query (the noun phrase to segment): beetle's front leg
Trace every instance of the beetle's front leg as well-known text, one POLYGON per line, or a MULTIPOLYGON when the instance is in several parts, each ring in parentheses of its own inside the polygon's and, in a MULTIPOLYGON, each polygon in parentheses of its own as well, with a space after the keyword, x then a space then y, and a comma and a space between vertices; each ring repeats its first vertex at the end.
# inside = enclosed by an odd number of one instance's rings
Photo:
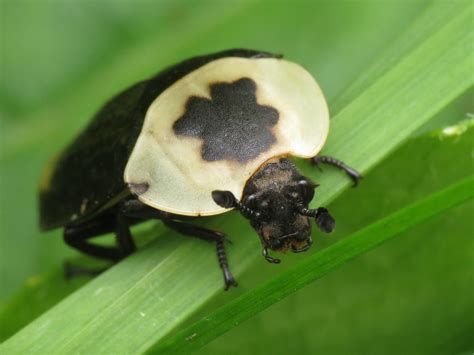
POLYGON ((342 170, 352 179, 353 183, 353 187, 357 186, 359 182, 363 177, 359 172, 343 163, 343 162, 334 158, 326 156, 316 156, 309 159, 313 165, 319 166, 321 163, 334 166, 342 170))
POLYGON ((182 234, 199 238, 205 240, 215 242, 218 260, 223 273, 225 284, 225 290, 228 290, 232 286, 236 287, 237 283, 229 269, 228 264, 227 257, 225 252, 224 243, 226 241, 230 242, 223 233, 187 223, 163 219, 164 224, 182 234))
POLYGON ((228 265, 227 257, 225 252, 224 243, 226 241, 230 242, 223 233, 216 231, 175 220, 173 215, 167 212, 155 209, 148 206, 136 199, 132 199, 123 202, 120 207, 123 214, 131 218, 146 220, 147 219, 160 219, 167 226, 182 234, 195 237, 216 243, 216 248, 219 264, 222 269, 226 286, 226 290, 231 286, 237 286, 237 283, 230 271, 228 265))

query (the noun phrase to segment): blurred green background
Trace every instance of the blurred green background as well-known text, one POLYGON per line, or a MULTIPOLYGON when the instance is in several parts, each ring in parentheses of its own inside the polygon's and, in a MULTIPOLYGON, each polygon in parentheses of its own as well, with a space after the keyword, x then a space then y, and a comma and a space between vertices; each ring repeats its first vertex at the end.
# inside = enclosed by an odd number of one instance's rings
MULTIPOLYGON (((18 289, 34 286, 38 275, 59 269, 64 260, 77 254, 63 245, 60 231, 40 233, 37 226, 36 187, 42 168, 52 156, 77 134, 103 102, 122 89, 184 58, 229 48, 242 47, 283 53, 287 59, 300 63, 315 76, 326 95, 331 109, 334 101, 431 3, 423 1, 73 1, 0 1, 1 70, 0 93, 0 180, 0 304, 12 304, 18 289)), ((472 276, 474 255, 473 204, 469 203, 346 265, 330 275, 292 296, 207 346, 201 353, 338 353, 453 353, 473 349, 474 311, 472 276)), ((322 247, 422 196, 472 173, 472 131, 453 137, 428 132, 465 120, 472 111, 472 90, 456 100, 387 160, 367 175, 360 189, 346 192, 330 207, 341 222, 334 237, 317 238, 322 247)), ((241 278, 249 281, 238 293, 274 273, 275 268, 259 265, 241 278)), ((26 313, 35 305, 16 303, 26 313)), ((5 317, 0 325, 5 329, 11 327, 5 317)))

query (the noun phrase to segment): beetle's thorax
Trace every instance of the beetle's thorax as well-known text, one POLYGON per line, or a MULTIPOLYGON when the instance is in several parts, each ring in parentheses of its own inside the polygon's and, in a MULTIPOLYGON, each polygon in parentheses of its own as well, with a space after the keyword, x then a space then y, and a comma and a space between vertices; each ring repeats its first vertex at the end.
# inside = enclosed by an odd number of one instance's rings
MULTIPOLYGON (((298 213, 298 206, 308 204, 308 194, 305 190, 309 183, 310 189, 314 189, 314 185, 308 182, 306 178, 300 174, 295 165, 285 158, 275 158, 265 163, 249 180, 245 187, 242 200, 243 204, 255 212, 258 217, 250 219, 251 224, 257 231, 264 246, 274 250, 285 251, 289 249, 296 251, 302 251, 310 248, 311 228, 309 218, 298 213)), ((314 196, 310 193, 309 200, 314 196)))
POLYGON ((244 189, 243 198, 263 190, 280 190, 286 186, 301 179, 302 177, 294 164, 289 160, 285 158, 272 158, 264 163, 253 175, 248 181, 244 189))

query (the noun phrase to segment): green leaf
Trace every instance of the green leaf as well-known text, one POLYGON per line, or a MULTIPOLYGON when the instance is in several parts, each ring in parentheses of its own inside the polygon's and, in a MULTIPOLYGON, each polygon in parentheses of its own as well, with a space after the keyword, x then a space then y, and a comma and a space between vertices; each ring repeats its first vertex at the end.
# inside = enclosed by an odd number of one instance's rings
POLYGON ((397 39, 380 57, 374 64, 364 70, 358 78, 338 96, 332 105, 333 112, 337 113, 360 94, 366 88, 371 85, 380 76, 387 72, 392 66, 422 43, 431 33, 435 32, 437 28, 444 25, 445 19, 455 15, 460 9, 456 6, 441 6, 431 6, 428 11, 423 12, 416 21, 409 29, 403 30, 404 34, 397 39))
MULTIPOLYGON (((47 162, 69 143, 103 103, 113 95, 139 80, 149 77, 159 70, 191 56, 234 47, 262 49, 284 54, 288 59, 303 65, 315 76, 330 102, 390 44, 428 3, 422 2, 387 2, 359 1, 340 4, 336 2, 272 2, 271 7, 266 0, 223 2, 205 0, 198 3, 187 1, 142 1, 138 7, 133 0, 114 2, 35 2, 20 0, 11 3, 1 2, 4 57, 1 63, 5 79, 0 82, 0 203, 2 207, 0 215, 0 280, 0 303, 4 300, 27 279, 49 271, 77 253, 63 243, 60 229, 45 234, 38 230, 37 201, 36 187, 42 171, 47 162), (64 22, 64 13, 75 14, 64 22), (23 114, 19 114, 12 106, 21 107, 23 114), (12 105, 3 105, 10 99, 12 105)), ((463 113, 466 107, 455 104, 455 111, 463 113)), ((450 4, 443 4, 447 12, 453 11, 450 4)))
POLYGON ((22 289, 17 292, 7 303, 0 308, 0 342, 8 338, 39 315, 43 313, 53 305, 57 303, 67 295, 71 293, 84 284, 88 280, 81 278, 65 281, 64 278, 64 273, 62 269, 58 269, 51 272, 29 278, 22 289))
POLYGON ((180 332, 174 337, 163 343, 151 348, 149 352, 158 354, 162 353, 171 354, 189 353, 201 347, 261 311, 328 273, 342 264, 367 251, 434 216, 474 197, 474 175, 466 179, 403 209, 365 228, 341 241, 306 259, 295 266, 227 304, 221 308, 180 332))
MULTIPOLYGON (((474 204, 472 200, 419 226, 344 265, 225 334, 200 350, 199 354, 224 353, 232 343, 234 355, 251 353, 370 354, 454 354, 474 347, 474 340, 471 335, 474 317, 474 302, 472 296, 472 275, 465 270, 472 268, 474 257, 473 222, 474 204)), ((347 191, 328 207, 337 220, 338 228, 330 238, 316 235, 315 243, 320 248, 329 245, 399 209, 472 174, 472 143, 474 139, 474 129, 469 129, 460 135, 452 133, 461 132, 474 123, 472 119, 409 141, 367 175, 359 188, 347 191)), ((256 264, 241 277, 255 286, 277 274, 275 268, 256 264)), ((219 304, 214 302, 193 317, 196 321, 214 311, 219 304)), ((290 262, 301 261, 295 256, 290 262)))
MULTIPOLYGON (((3 347, 10 352, 21 352, 27 349, 34 352, 142 352, 178 326, 215 294, 222 291, 221 273, 216 266, 213 248, 199 241, 186 240, 172 232, 167 234, 100 276, 50 310, 6 342, 3 347)), ((334 118, 330 139, 325 152, 342 158, 355 167, 366 170, 379 161, 442 108, 472 85, 472 78, 464 74, 469 70, 471 58, 467 55, 471 38, 468 6, 459 2, 457 14, 444 17, 442 25, 427 34, 425 40, 410 51, 361 93, 334 118)), ((258 239, 237 240, 229 250, 231 268, 238 275, 258 258, 258 239)), ((325 188, 318 202, 327 203, 349 184, 343 177, 329 173, 318 179, 325 188)), ((239 231, 243 235, 254 235, 249 227, 235 215, 228 214, 214 219, 207 225, 218 225, 220 230, 239 231)), ((317 174, 305 163, 301 162, 304 173, 314 178, 317 174)), ((409 30, 405 35, 409 38, 412 34, 409 30)))

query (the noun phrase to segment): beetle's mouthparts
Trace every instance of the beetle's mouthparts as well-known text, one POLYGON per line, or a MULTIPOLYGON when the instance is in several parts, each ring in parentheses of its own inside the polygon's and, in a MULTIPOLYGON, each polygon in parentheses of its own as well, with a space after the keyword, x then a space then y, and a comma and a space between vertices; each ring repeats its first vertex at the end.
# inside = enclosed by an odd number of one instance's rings
POLYGON ((291 247, 292 252, 297 253, 304 252, 310 249, 313 243, 312 237, 310 235, 307 240, 306 245, 301 247, 295 247, 293 244, 291 247))
POLYGON ((298 235, 298 232, 293 232, 295 233, 290 233, 285 235, 281 237, 279 237, 279 240, 284 240, 298 235))
POLYGON ((309 250, 313 243, 311 236, 310 234, 304 238, 300 238, 300 232, 293 232, 274 239, 269 240, 265 243, 267 247, 273 250, 283 252, 287 250, 290 250, 295 253, 305 252, 305 251, 309 250))

